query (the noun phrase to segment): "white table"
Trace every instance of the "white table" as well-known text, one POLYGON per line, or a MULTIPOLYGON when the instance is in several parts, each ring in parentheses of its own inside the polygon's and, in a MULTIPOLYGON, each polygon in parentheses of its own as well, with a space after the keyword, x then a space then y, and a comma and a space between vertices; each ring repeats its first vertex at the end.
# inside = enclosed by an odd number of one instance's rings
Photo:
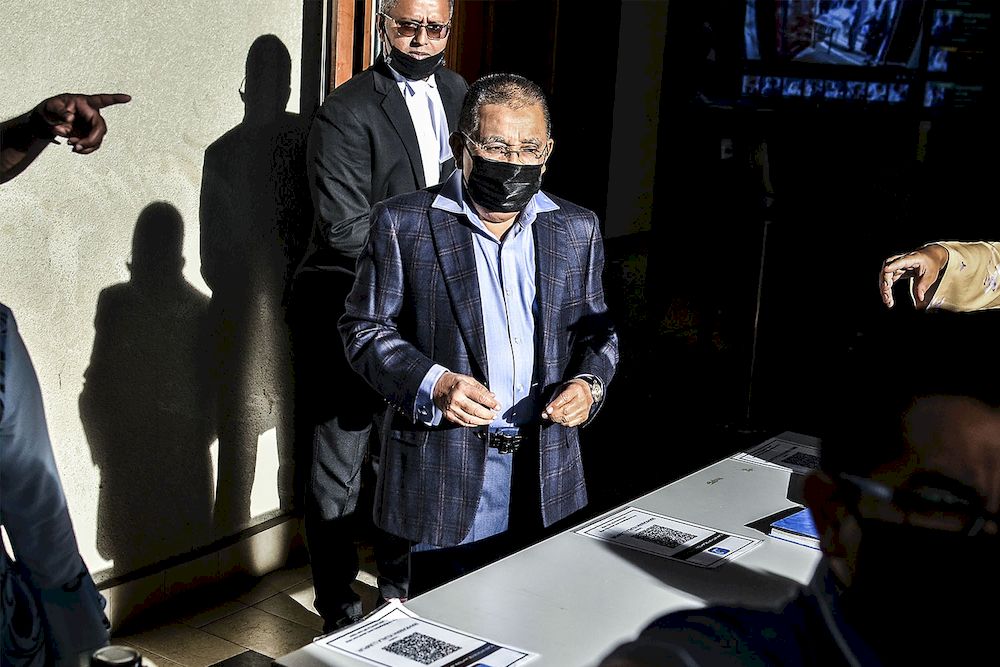
MULTIPOLYGON (((726 602, 771 605, 791 595, 798 583, 808 582, 820 557, 818 551, 771 538, 751 552, 716 569, 705 569, 653 556, 576 534, 573 528, 411 600, 405 605, 418 615, 485 638, 542 654, 531 666, 592 666, 621 642, 631 638, 650 621, 668 611, 726 602)), ((733 533, 759 538, 765 536, 745 525, 792 505, 786 496, 790 472, 772 467, 736 461, 726 458, 604 514, 632 506, 733 533)), ((276 664, 286 667, 358 666, 367 664, 312 644, 278 659, 276 664)), ((815 442, 807 437, 785 433, 781 438, 815 442)))

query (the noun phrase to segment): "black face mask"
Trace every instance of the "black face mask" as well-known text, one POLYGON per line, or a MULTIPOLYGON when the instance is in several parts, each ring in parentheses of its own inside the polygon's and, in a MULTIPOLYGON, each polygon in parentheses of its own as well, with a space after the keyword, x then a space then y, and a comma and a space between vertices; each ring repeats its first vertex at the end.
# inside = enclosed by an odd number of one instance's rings
POLYGON ((523 210, 533 195, 540 190, 543 164, 529 165, 490 160, 470 154, 473 161, 473 168, 470 174, 465 177, 465 184, 473 200, 487 211, 509 213, 523 210))
POLYGON ((412 80, 423 80, 435 73, 444 63, 444 52, 421 59, 416 58, 392 46, 385 58, 385 62, 407 79, 412 80))

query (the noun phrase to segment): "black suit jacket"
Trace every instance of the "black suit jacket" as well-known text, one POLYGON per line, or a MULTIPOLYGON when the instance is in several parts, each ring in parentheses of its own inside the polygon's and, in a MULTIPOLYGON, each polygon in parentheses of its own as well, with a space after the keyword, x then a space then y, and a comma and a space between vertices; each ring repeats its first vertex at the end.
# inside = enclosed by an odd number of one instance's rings
MULTIPOLYGON (((404 99, 390 70, 381 56, 373 66, 336 88, 326 99, 313 121, 309 139, 308 156, 316 222, 312 248, 303 262, 303 269, 343 268, 352 272, 368 234, 370 209, 374 204, 389 197, 421 189, 426 186, 416 132, 404 99)), ((455 72, 441 68, 435 76, 450 128, 454 132, 468 84, 455 72)), ((453 158, 441 166, 443 175, 451 173, 455 164, 453 158)))

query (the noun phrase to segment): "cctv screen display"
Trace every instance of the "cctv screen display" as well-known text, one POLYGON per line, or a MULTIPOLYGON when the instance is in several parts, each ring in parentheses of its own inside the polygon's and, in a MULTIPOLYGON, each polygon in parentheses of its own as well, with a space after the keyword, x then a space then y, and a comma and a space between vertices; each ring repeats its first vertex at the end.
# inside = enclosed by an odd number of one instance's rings
POLYGON ((912 69, 919 68, 924 1, 919 0, 746 0, 744 23, 744 46, 747 60, 771 63, 792 62, 842 66, 875 67, 890 66, 912 69))
POLYGON ((740 85, 741 99, 757 104, 810 105, 842 104, 934 110, 969 108, 980 105, 990 73, 990 44, 996 40, 992 0, 745 0, 743 11, 744 68, 740 85))

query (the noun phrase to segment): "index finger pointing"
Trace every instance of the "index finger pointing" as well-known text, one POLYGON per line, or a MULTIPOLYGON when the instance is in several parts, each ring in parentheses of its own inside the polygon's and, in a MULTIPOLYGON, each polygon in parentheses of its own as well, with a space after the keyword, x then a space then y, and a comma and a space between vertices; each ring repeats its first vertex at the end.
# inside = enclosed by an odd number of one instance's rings
POLYGON ((127 103, 131 101, 131 95, 120 93, 114 94, 96 94, 87 96, 88 102, 96 108, 102 108, 113 105, 127 103))

